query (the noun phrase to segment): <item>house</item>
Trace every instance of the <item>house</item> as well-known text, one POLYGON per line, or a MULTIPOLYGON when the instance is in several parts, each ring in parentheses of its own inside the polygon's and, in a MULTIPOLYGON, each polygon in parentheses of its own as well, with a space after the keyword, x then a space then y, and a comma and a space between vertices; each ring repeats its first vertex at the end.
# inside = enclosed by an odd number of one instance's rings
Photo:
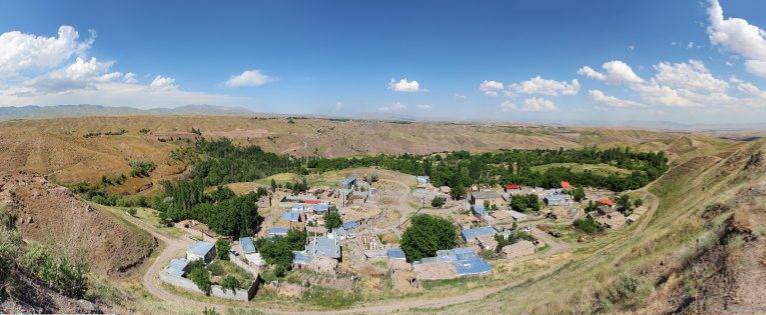
POLYGON ((295 204, 291 206, 291 211, 301 213, 305 211, 306 211, 306 207, 302 204, 295 204))
POLYGON ((626 223, 631 224, 635 222, 639 219, 640 219, 640 214, 634 213, 633 213, 626 218, 626 223))
POLYGON ((484 236, 480 236, 476 237, 476 240, 480 248, 484 250, 490 250, 494 251, 498 245, 498 242, 495 240, 494 235, 482 235, 484 236))
POLYGON ((550 206, 556 206, 565 204, 570 201, 571 197, 571 196, 564 194, 558 193, 548 194, 545 198, 544 196, 544 201, 550 206))
POLYGON ((416 176, 416 180, 418 185, 424 185, 430 183, 430 179, 429 176, 416 176))
POLYGON ((574 187, 567 181, 561 181, 561 188, 567 190, 565 189, 570 189, 574 187))
POLYGON ((359 223, 356 221, 352 221, 354 220, 350 221, 343 222, 341 227, 346 231, 354 229, 359 226, 359 223))
POLYGON ((499 194, 493 191, 489 190, 484 190, 480 191, 475 191, 471 192, 470 197, 470 202, 475 205, 479 204, 484 205, 485 201, 491 206, 500 206, 503 204, 503 200, 499 194))
POLYGON ((473 213, 477 218, 481 219, 485 218, 487 214, 486 211, 486 210, 483 205, 479 204, 476 204, 472 206, 471 209, 473 213))
POLYGON ((521 189, 521 186, 517 184, 513 183, 509 183, 504 186, 504 191, 507 192, 513 191, 517 191, 521 189))
POLYGON ((306 247, 305 251, 307 255, 314 257, 315 256, 320 256, 332 258, 337 259, 341 259, 341 249, 339 241, 334 235, 330 234, 326 236, 318 237, 314 237, 309 243, 306 247))
POLYGON ((239 243, 246 260, 251 263, 257 266, 262 266, 266 264, 261 255, 257 251, 254 243, 252 237, 243 237, 239 239, 239 243))
POLYGON ((201 260, 206 263, 211 261, 215 255, 215 247, 213 243, 206 242, 202 241, 198 241, 186 249, 186 260, 190 261, 201 260))
POLYGON ((289 229, 284 227, 276 227, 269 229, 267 233, 267 237, 282 236, 287 236, 289 229))
POLYGON ((292 259, 293 265, 298 268, 305 268, 319 273, 334 274, 339 260, 341 257, 341 249, 338 238, 333 234, 329 234, 321 237, 313 237, 303 251, 292 251, 292 259))
POLYGON ((313 212, 319 214, 323 214, 330 210, 330 205, 325 203, 321 203, 312 206, 313 212))
POLYGON ((520 212, 513 210, 509 210, 510 216, 514 218, 517 221, 521 221, 526 219, 527 217, 526 215, 520 212))
POLYGON ((506 220, 512 217, 511 216, 509 212, 510 211, 504 210, 498 210, 500 211, 495 211, 490 214, 494 219, 502 221, 502 220, 506 220))
POLYGON ((340 182, 340 187, 344 189, 351 189, 355 184, 357 180, 356 176, 352 175, 345 178, 345 179, 340 182))
POLYGON ((457 271, 458 276, 469 276, 486 274, 491 272, 491 266, 474 252, 471 248, 456 248, 451 250, 450 249, 452 259, 457 271))
POLYGON ((291 211, 287 211, 282 215, 282 219, 286 220, 290 222, 300 222, 301 220, 301 213, 299 212, 294 211, 290 210, 291 211))
POLYGON ((309 194, 301 194, 297 195, 288 195, 283 198, 280 202, 287 203, 309 203, 314 201, 318 199, 315 195, 309 194))
POLYGON ((401 248, 397 247, 393 247, 395 248, 390 248, 386 251, 387 255, 388 260, 401 260, 406 261, 406 256, 404 252, 401 248))
POLYGON ((464 276, 481 275, 491 272, 491 266, 474 252, 472 248, 455 248, 450 250, 441 250, 437 251, 436 256, 422 259, 413 263, 413 269, 418 279, 423 280, 433 280, 452 279, 464 276))
POLYGON ((171 260, 170 264, 164 270, 165 272, 169 274, 177 277, 181 277, 185 274, 186 270, 187 265, 188 266, 189 262, 187 259, 181 258, 179 259, 175 259, 171 260))
POLYGON ((471 243, 475 242, 478 237, 485 236, 493 236, 498 232, 494 228, 487 226, 483 226, 485 227, 481 227, 466 229, 461 230, 461 235, 466 242, 471 243))
POLYGON ((511 259, 517 257, 535 254, 535 246, 532 242, 525 240, 520 240, 513 244, 505 246, 501 249, 501 251, 507 259, 511 259))
POLYGON ((602 198, 597 200, 597 204, 610 207, 614 207, 616 203, 612 199, 606 198, 602 198))

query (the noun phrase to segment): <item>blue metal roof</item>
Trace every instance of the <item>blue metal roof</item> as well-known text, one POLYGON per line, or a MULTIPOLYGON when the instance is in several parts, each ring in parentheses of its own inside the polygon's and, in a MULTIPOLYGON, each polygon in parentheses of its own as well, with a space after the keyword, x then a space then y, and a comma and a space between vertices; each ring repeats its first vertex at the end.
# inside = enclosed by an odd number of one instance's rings
POLYGON ((202 241, 198 241, 195 243, 187 249, 187 253, 193 254, 199 256, 205 256, 214 248, 214 244, 207 242, 202 241))
POLYGON ((317 204, 313 206, 314 211, 317 212, 325 212, 329 210, 330 206, 329 204, 317 204))
POLYGON ((300 213, 295 211, 286 211, 282 216, 283 219, 293 222, 297 222, 300 221, 300 213))
POLYGON ((387 255, 388 259, 402 259, 402 260, 406 259, 406 256, 404 252, 401 248, 395 247, 397 248, 389 248, 387 251, 387 255))
POLYGON ((267 235, 272 236, 283 236, 288 234, 289 229, 284 227, 275 227, 268 230, 267 235))
POLYGON ((463 239, 467 241, 472 240, 478 237, 495 235, 498 232, 494 228, 487 226, 483 227, 473 228, 467 229, 463 229, 461 232, 463 239))
POLYGON ((484 206, 480 204, 476 204, 472 206, 472 208, 473 212, 477 214, 482 216, 485 215, 486 212, 484 206))
POLYGON ((311 262, 312 258, 311 257, 307 255, 305 251, 293 251, 292 254, 292 261, 294 264, 305 265, 311 262))
POLYGON ((359 223, 356 221, 347 221, 342 224, 342 227, 347 230, 350 230, 355 228, 359 226, 359 223))
POLYGON ((341 181, 342 184, 347 185, 348 185, 353 182, 357 180, 356 176, 352 175, 345 178, 345 179, 341 181))
POLYGON ((336 258, 336 259, 341 257, 341 249, 337 239, 333 237, 324 236, 322 237, 318 237, 311 241, 306 247, 306 251, 309 256, 323 256, 327 257, 336 258))
POLYGON ((182 259, 173 259, 165 270, 168 274, 174 275, 180 277, 185 273, 185 270, 189 262, 189 261, 184 258, 180 258, 182 259))
POLYGON ((451 250, 457 272, 459 276, 475 275, 489 273, 491 270, 491 266, 474 252, 471 248, 455 248, 451 250))
POLYGON ((248 254, 256 252, 256 250, 252 237, 243 237, 239 239, 240 244, 244 253, 248 254))
POLYGON ((300 212, 298 213, 305 211, 305 206, 302 204, 295 204, 291 206, 291 211, 296 212, 300 212))

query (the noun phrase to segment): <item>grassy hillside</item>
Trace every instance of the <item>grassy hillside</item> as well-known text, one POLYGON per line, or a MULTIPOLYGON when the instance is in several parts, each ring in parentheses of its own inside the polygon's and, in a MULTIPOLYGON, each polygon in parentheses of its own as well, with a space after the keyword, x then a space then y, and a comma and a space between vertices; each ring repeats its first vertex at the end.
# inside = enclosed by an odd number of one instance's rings
POLYGON ((757 153, 765 148, 766 142, 734 143, 697 136, 672 143, 669 151, 677 152, 678 156, 671 170, 644 191, 639 191, 649 202, 658 201, 657 210, 629 227, 611 232, 579 247, 572 256, 548 270, 529 274, 527 279, 519 279, 519 283, 486 300, 450 307, 438 311, 461 314, 499 312, 513 314, 576 314, 605 313, 659 314, 678 312, 687 313, 738 313, 724 311, 727 307, 732 310, 766 306, 766 300, 747 293, 746 284, 762 280, 766 267, 755 258, 766 254, 761 239, 765 235, 766 225, 761 218, 764 212, 763 201, 766 196, 764 158, 757 153), (729 282, 724 290, 712 291, 716 284, 705 285, 705 279, 719 273, 729 282), (744 225, 747 232, 737 232, 738 244, 731 246, 731 230, 738 231, 744 225), (727 205, 723 210, 711 213, 710 206, 717 203, 727 205), (749 256, 735 254, 748 246, 755 252, 749 256), (710 252, 717 250, 722 258, 713 264, 710 252))

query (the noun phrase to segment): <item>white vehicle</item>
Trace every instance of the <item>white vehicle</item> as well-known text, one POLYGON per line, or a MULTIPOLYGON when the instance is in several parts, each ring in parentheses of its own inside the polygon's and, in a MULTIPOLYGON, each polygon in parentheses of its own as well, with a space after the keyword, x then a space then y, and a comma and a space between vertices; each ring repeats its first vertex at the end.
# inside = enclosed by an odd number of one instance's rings
POLYGON ((528 226, 524 228, 524 232, 529 233, 532 231, 532 227, 530 226, 528 226))
POLYGON ((347 234, 346 237, 346 239, 354 239, 355 237, 355 235, 353 234, 347 234))

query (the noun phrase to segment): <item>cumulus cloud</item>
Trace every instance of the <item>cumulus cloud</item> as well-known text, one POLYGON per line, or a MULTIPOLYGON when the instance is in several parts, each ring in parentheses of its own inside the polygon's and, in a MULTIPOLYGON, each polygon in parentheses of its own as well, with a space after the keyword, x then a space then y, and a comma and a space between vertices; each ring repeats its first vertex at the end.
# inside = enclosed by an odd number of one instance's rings
POLYGON ((739 18, 724 18, 723 10, 718 0, 711 0, 707 11, 710 25, 706 29, 710 40, 713 45, 718 45, 729 51, 742 56, 748 59, 745 63, 748 71, 754 74, 762 77, 766 77, 766 32, 757 26, 750 24, 747 20, 739 18))
POLYGON ((640 103, 633 101, 620 99, 616 97, 607 95, 602 92, 603 91, 597 90, 589 90, 588 93, 590 98, 595 101, 604 104, 615 107, 643 107, 644 105, 640 103))
POLYGON ((687 63, 679 63, 671 64, 666 62, 662 62, 654 66, 658 73, 651 79, 660 85, 666 85, 673 88, 687 89, 692 91, 717 92, 724 92, 728 87, 728 83, 722 80, 716 78, 712 75, 701 61, 695 60, 691 60, 687 63))
POLYGON ((505 101, 499 106, 501 107, 501 111, 505 112, 509 112, 514 111, 518 109, 515 103, 514 103, 510 101, 505 101))
POLYGON ((392 78, 388 85, 388 89, 398 92, 414 92, 425 91, 425 89, 421 89, 418 81, 412 80, 414 81, 409 81, 405 78, 403 78, 398 81, 392 78))
POLYGON ((637 76, 630 66, 623 62, 618 60, 615 60, 604 63, 601 67, 605 70, 603 73, 595 70, 589 66, 585 66, 579 69, 577 73, 586 77, 606 82, 610 84, 641 83, 644 80, 637 76))
POLYGON ((480 84, 479 89, 481 91, 486 95, 488 96, 492 96, 493 97, 498 96, 498 92, 503 90, 504 88, 504 84, 500 82, 491 80, 486 80, 480 84))
POLYGON ((175 79, 170 77, 164 77, 160 75, 157 75, 150 84, 150 87, 157 89, 164 90, 170 90, 177 89, 178 87, 175 83, 175 79))
POLYGON ((259 70, 245 70, 241 74, 232 76, 225 82, 225 86, 230 88, 245 87, 255 87, 263 85, 274 80, 274 79, 263 73, 259 70))
POLYGON ((515 83, 510 86, 510 89, 518 93, 529 94, 539 94, 552 96, 565 95, 576 95, 580 89, 580 83, 576 80, 572 80, 570 84, 565 81, 559 81, 543 79, 542 77, 537 76, 529 80, 519 83, 515 83))
POLYGON ((242 105, 247 102, 247 98, 216 94, 182 91, 178 87, 172 77, 156 76, 150 84, 140 84, 137 79, 137 75, 131 72, 124 73, 112 70, 115 61, 103 61, 93 57, 85 57, 94 43, 95 32, 91 32, 90 38, 81 41, 77 31, 72 26, 61 26, 58 30, 58 35, 54 37, 39 36, 16 31, 0 34, 0 95, 0 106, 80 104, 94 104, 131 106, 140 108, 169 107, 193 104, 242 105))
POLYGON ((406 106, 399 102, 395 102, 390 105, 381 107, 378 108, 379 111, 386 112, 398 112, 403 111, 407 109, 407 106, 406 106))
POLYGON ((533 97, 525 100, 524 105, 521 109, 522 111, 535 112, 540 112, 559 111, 552 101, 546 99, 533 97))
POLYGON ((467 99, 467 96, 460 94, 456 93, 453 95, 456 99, 463 100, 467 99))
POLYGON ((38 36, 33 34, 28 34, 17 31, 7 32, 0 34, 0 77, 16 75, 25 70, 47 70, 57 67, 74 56, 82 54, 92 46, 95 37, 83 41, 79 41, 79 33, 71 26, 64 25, 59 27, 57 37, 38 36))

